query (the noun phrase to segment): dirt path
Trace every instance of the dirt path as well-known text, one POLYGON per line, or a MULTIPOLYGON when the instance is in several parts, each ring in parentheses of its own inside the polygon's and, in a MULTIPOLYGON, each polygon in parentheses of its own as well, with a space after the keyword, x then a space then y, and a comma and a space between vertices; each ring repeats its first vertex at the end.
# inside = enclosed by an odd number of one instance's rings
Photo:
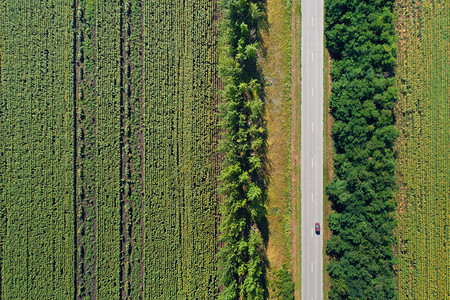
POLYGON ((292 206, 293 210, 291 224, 292 244, 293 274, 293 278, 295 285, 295 299, 300 299, 301 285, 301 278, 300 269, 301 263, 299 259, 300 248, 299 237, 300 215, 299 211, 300 195, 300 141, 301 137, 300 126, 301 88, 300 57, 301 30, 300 1, 295 1, 292 6, 291 27, 291 78, 292 82, 291 87, 291 103, 292 107, 291 126, 291 146, 290 150, 291 156, 291 192, 292 206))

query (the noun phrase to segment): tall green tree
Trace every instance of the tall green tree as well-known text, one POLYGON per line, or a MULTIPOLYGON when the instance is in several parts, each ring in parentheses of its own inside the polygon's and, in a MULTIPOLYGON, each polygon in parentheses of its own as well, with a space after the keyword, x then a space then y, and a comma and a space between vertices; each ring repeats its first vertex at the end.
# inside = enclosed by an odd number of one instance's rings
POLYGON ((222 247, 220 253, 223 291, 220 295, 220 299, 263 299, 266 293, 263 237, 259 226, 265 217, 266 181, 264 175, 264 161, 266 133, 263 117, 264 105, 261 99, 261 82, 257 64, 260 35, 259 26, 262 19, 262 6, 259 1, 229 0, 221 3, 224 16, 221 31, 222 48, 219 69, 224 86, 222 93, 223 101, 221 109, 221 125, 223 129, 223 139, 219 150, 224 156, 222 164, 221 183, 221 190, 225 198, 221 208, 222 220, 220 228, 222 247))
POLYGON ((331 260, 328 266, 331 289, 329 293, 329 299, 395 299, 395 283, 393 267, 395 260, 392 248, 394 243, 393 230, 395 223, 392 215, 395 209, 393 198, 395 185, 393 145, 397 137, 392 110, 397 97, 397 92, 393 86, 393 64, 395 60, 396 40, 393 24, 392 1, 375 0, 369 1, 356 1, 326 0, 325 30, 327 45, 332 57, 332 93, 329 106, 334 122, 332 129, 335 151, 334 161, 335 177, 326 189, 334 211, 329 217, 329 224, 333 234, 327 244, 326 251, 331 260))

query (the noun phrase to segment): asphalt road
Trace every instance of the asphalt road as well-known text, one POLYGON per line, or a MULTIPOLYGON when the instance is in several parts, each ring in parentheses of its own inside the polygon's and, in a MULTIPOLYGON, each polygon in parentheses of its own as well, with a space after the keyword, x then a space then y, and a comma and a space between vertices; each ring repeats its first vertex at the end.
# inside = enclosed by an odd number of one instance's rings
POLYGON ((301 288, 302 300, 323 299, 323 259, 322 255, 323 241, 322 237, 323 217, 323 5, 323 0, 301 0, 302 18, 302 40, 301 44, 302 82, 301 129, 301 260, 302 267, 301 288), (317 221, 321 226, 320 236, 314 232, 314 226, 317 221))

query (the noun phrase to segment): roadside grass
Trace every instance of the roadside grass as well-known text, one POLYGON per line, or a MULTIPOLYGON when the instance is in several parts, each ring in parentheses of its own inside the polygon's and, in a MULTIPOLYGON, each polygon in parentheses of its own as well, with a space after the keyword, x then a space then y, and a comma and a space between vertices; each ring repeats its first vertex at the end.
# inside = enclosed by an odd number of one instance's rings
POLYGON ((292 254, 294 261, 293 266, 295 293, 295 299, 301 299, 301 229, 301 33, 301 0, 295 0, 292 6, 291 17, 291 30, 292 52, 291 71, 292 69, 292 87, 291 91, 292 105, 292 110, 291 127, 292 131, 291 140, 291 158, 292 192, 291 194, 293 206, 295 210, 292 217, 292 237, 294 240, 292 250, 292 254))
POLYGON ((324 98, 323 105, 324 123, 323 142, 324 140, 323 151, 324 155, 323 160, 324 161, 323 168, 323 224, 323 252, 322 250, 323 258, 323 291, 324 299, 328 299, 328 291, 330 290, 329 277, 327 270, 329 260, 326 254, 326 244, 331 235, 328 224, 328 216, 331 212, 331 204, 326 193, 326 187, 332 179, 333 173, 333 150, 331 134, 332 117, 329 110, 329 103, 331 92, 331 77, 330 73, 331 65, 331 59, 328 51, 325 46, 326 42, 324 36, 324 51, 323 64, 324 62, 323 83, 324 98))
POLYGON ((265 82, 265 94, 266 110, 265 119, 267 123, 268 137, 267 141, 268 145, 267 157, 268 161, 268 174, 269 180, 268 189, 267 216, 269 228, 269 239, 266 252, 269 265, 267 274, 269 293, 269 299, 279 298, 281 291, 282 282, 292 281, 293 259, 291 249, 292 245, 291 230, 291 221, 293 213, 291 198, 291 160, 290 156, 291 136, 291 26, 290 18, 292 1, 288 0, 267 0, 267 14, 268 22, 267 29, 263 34, 261 66, 265 82), (289 276, 281 276, 282 270, 287 271, 289 276))

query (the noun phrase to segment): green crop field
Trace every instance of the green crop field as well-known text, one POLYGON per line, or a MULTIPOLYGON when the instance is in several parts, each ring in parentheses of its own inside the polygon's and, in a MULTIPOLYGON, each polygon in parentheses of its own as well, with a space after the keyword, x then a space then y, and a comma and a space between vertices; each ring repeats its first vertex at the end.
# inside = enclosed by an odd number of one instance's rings
POLYGON ((74 174, 73 151, 74 106, 73 93, 74 71, 72 65, 72 8, 70 3, 60 1, 40 3, 38 12, 35 1, 2 1, 0 5, 1 67, 0 101, 2 110, 0 117, 2 146, 1 211, 1 299, 48 299, 53 298, 66 299, 73 295, 74 253, 74 174))
MULTIPOLYGON (((299 134, 295 115, 298 84, 300 52, 291 50, 300 48, 299 22, 300 1, 275 0, 0 0, 0 299, 290 299, 301 290, 291 282, 300 253, 296 253, 298 220, 294 220, 299 178, 294 168, 299 158, 299 134)), ((329 109, 333 119, 334 178, 326 189, 333 210, 327 221, 332 234, 326 246, 329 287, 324 286, 330 299, 450 299, 450 77, 450 6, 448 0, 345 1, 325 0, 325 38, 331 60, 329 109)))
POLYGON ((216 2, 209 1, 145 1, 144 7, 145 71, 145 99, 149 99, 144 103, 145 123, 145 191, 145 271, 144 288, 151 299, 183 299, 208 298, 215 294, 218 286, 216 272, 217 230, 216 226, 218 198, 216 191, 218 170, 216 148, 218 135, 217 94, 217 82, 216 29, 215 24, 216 2))
POLYGON ((219 157, 216 150, 219 137, 218 112, 218 1, 82 0, 67 1, 59 0, 0 1, 0 299, 210 299, 218 294, 218 192, 219 157))
POLYGON ((396 110, 397 124, 400 134, 397 146, 397 175, 399 182, 399 190, 396 194, 398 219, 398 227, 396 232, 398 264, 396 268, 398 295, 399 299, 446 299, 450 298, 450 181, 450 100, 450 75, 450 43, 449 39, 450 9, 449 2, 444 0, 428 0, 418 1, 400 0, 396 2, 397 24, 397 32, 399 36, 399 49, 397 63, 397 84, 400 94, 396 110))

